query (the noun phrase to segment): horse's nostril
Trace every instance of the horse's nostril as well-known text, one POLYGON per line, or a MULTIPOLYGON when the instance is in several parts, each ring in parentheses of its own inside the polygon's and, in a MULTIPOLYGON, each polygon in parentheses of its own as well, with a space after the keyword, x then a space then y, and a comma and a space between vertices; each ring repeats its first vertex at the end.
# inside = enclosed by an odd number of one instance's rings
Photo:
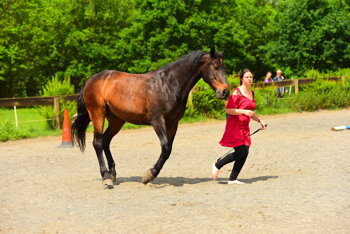
POLYGON ((225 89, 221 90, 216 90, 217 97, 222 98, 220 99, 224 99, 227 98, 229 94, 229 90, 228 89, 225 89))
POLYGON ((229 94, 229 91, 226 89, 223 90, 223 95, 226 96, 229 94))

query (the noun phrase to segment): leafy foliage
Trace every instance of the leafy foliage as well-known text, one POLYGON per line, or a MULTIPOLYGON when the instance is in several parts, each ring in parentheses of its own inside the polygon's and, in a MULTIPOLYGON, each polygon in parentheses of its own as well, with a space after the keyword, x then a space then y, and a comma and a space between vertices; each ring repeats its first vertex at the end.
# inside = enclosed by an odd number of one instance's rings
MULTIPOLYGON (((41 89, 43 90, 39 93, 43 96, 63 96, 71 94, 74 94, 74 86, 70 84, 70 78, 68 77, 64 78, 61 82, 57 76, 55 76, 41 89)), ((55 114, 54 107, 52 106, 39 106, 38 109, 39 113, 47 119, 47 123, 49 128, 54 129, 55 127, 55 122, 53 119, 55 118, 55 114)), ((62 119, 63 117, 63 113, 64 109, 67 109, 68 111, 69 116, 72 117, 76 112, 76 103, 70 101, 64 102, 63 98, 60 98, 60 115, 62 119)), ((60 120, 61 124, 63 119, 60 120)))
POLYGON ((15 125, 11 123, 7 122, 1 125, 0 126, 0 142, 5 141, 12 139, 14 140, 24 138, 28 137, 27 136, 27 134, 23 131, 20 129, 16 129, 15 125))
POLYGON ((265 63, 269 63, 276 68, 282 67, 283 69, 289 68, 295 73, 299 75, 307 70, 312 68, 320 70, 335 70, 338 68, 345 68, 349 66, 350 62, 350 46, 349 42, 350 34, 350 21, 349 6, 344 0, 289 0, 280 2, 277 6, 277 12, 274 17, 273 21, 270 22, 269 30, 271 34, 271 41, 262 46, 266 51, 265 63))
POLYGON ((301 87, 302 91, 296 98, 292 100, 290 104, 292 109, 299 111, 314 111, 320 109, 331 109, 349 107, 350 105, 350 80, 346 79, 343 85, 333 81, 329 81, 321 79, 316 79, 316 82, 309 85, 305 85, 301 87))
POLYGON ((205 82, 201 80, 196 86, 196 92, 193 92, 193 101, 194 115, 203 115, 210 118, 216 118, 220 116, 224 111, 224 102, 216 97, 215 93, 205 82))
POLYGON ((75 1, 63 0, 1 0, 0 5, 0 88, 0 97, 18 97, 38 95, 42 87, 51 77, 56 76, 62 79, 69 76, 76 92, 89 76, 103 70, 110 69, 137 73, 141 73, 156 69, 192 51, 203 50, 207 51, 213 46, 225 51, 225 64, 228 74, 233 74, 246 67, 250 68, 257 77, 262 77, 269 70, 282 69, 288 78, 299 75, 310 69, 316 69, 323 72, 348 67, 350 63, 350 26, 349 1, 341 0, 285 0, 281 1, 255 0, 135 0, 79 0, 75 1))

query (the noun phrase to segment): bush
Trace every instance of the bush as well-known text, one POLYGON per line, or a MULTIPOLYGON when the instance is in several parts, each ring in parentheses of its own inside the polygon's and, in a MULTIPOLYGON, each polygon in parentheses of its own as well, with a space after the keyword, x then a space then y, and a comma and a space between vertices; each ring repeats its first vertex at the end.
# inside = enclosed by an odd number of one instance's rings
POLYGON ((223 101, 217 98, 215 93, 211 88, 211 87, 201 80, 196 86, 196 87, 198 91, 194 92, 193 93, 193 111, 192 109, 193 114, 198 115, 203 115, 210 118, 216 118, 220 115, 222 114, 224 103, 223 105, 223 101))
POLYGON ((267 106, 272 106, 274 103, 276 98, 276 94, 275 87, 266 87, 263 89, 254 89, 254 96, 255 102, 257 106, 257 110, 267 106))
POLYGON ((296 98, 290 102, 291 106, 294 110, 301 111, 314 111, 320 109, 329 109, 342 108, 350 106, 350 83, 349 79, 346 79, 344 84, 341 83, 341 81, 337 82, 320 79, 316 79, 314 83, 307 85, 302 85, 302 90, 296 98))
POLYGON ((330 74, 333 76, 343 76, 347 78, 347 80, 350 79, 350 68, 346 68, 348 69, 340 69, 337 71, 330 74))
MULTIPOLYGON (((210 86, 201 79, 195 86, 196 91, 191 94, 193 94, 192 99, 193 106, 187 106, 185 117, 193 117, 202 116, 210 118, 225 118, 225 105, 224 101, 216 97, 216 93, 212 90, 210 86)), ((239 78, 237 78, 233 75, 227 77, 230 89, 231 93, 234 88, 239 86, 239 78)))
MULTIPOLYGON (((61 124, 62 122, 64 109, 67 109, 70 117, 72 117, 76 112, 76 103, 68 101, 64 103, 63 96, 74 94, 74 86, 70 82, 70 77, 65 77, 61 82, 57 76, 54 76, 42 89, 41 93, 40 91, 41 96, 49 96, 51 97, 56 96, 60 96, 60 108, 60 112, 61 124)), ((50 129, 55 129, 55 112, 53 106, 42 106, 38 108, 39 113, 47 119, 47 124, 50 129)))
POLYGON ((5 122, 4 124, 0 125, 0 142, 10 140, 14 140, 28 137, 28 133, 27 135, 22 129, 17 129, 14 124, 9 122, 5 122))
POLYGON ((323 73, 322 75, 318 70, 312 69, 307 71, 306 72, 306 78, 313 79, 315 79, 325 77, 323 73))

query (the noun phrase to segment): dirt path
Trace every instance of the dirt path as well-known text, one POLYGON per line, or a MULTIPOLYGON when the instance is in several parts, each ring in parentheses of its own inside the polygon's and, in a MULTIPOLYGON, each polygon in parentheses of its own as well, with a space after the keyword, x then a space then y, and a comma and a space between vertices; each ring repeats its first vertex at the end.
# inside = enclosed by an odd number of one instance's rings
MULTIPOLYGON (((145 186, 141 182, 142 173, 155 163, 160 152, 159 142, 151 128, 122 131, 112 143, 111 149, 117 162, 118 177, 117 184, 113 190, 104 189, 99 176, 98 164, 92 145, 92 135, 88 135, 87 151, 83 154, 76 148, 60 149, 60 137, 41 138, 0 143, 0 233, 298 233, 350 233, 350 131, 335 132, 330 130, 332 126, 350 124, 350 110, 345 110, 271 116, 265 116, 265 120, 269 125, 268 130, 254 135, 249 157, 239 177, 246 185, 228 185, 224 183, 230 174, 231 164, 224 167, 221 172, 219 181, 210 181, 211 163, 229 150, 218 145, 224 129, 224 121, 216 121, 192 124, 184 124, 179 127, 172 154, 158 178, 152 183, 145 186)), ((258 127, 254 122, 251 127, 254 131, 258 127)))

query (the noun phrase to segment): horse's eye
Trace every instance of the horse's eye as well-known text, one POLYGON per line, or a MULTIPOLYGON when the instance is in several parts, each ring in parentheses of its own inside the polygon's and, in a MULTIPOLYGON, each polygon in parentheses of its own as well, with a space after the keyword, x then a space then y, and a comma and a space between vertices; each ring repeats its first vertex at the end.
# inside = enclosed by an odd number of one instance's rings
POLYGON ((214 66, 214 69, 217 70, 220 68, 218 66, 214 66))

